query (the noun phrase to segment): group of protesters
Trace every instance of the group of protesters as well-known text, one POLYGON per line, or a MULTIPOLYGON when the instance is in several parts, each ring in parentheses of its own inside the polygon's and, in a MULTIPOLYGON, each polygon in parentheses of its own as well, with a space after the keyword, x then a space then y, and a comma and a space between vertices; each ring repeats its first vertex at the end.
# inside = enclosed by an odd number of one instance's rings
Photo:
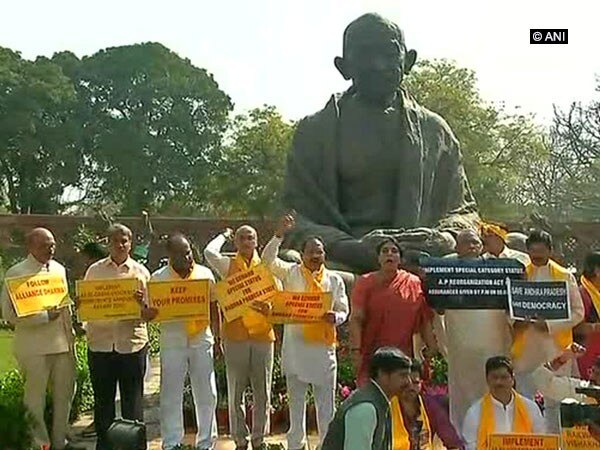
MULTIPOLYGON (((113 224, 108 231, 108 255, 91 262, 82 279, 86 280, 138 279, 135 297, 140 306, 139 319, 83 322, 89 351, 88 359, 94 395, 94 425, 97 438, 96 450, 111 450, 108 430, 117 417, 115 397, 119 389, 122 418, 143 421, 143 399, 148 347, 147 324, 157 316, 146 287, 150 281, 208 280, 210 285, 260 265, 268 267, 281 291, 304 293, 331 293, 331 306, 319 321, 284 324, 281 356, 289 400, 288 449, 297 450, 307 448, 306 399, 310 389, 316 405, 319 446, 324 450, 394 449, 433 448, 436 438, 448 449, 484 450, 491 433, 560 433, 559 404, 566 397, 578 397, 574 387, 600 384, 600 252, 587 255, 579 284, 573 272, 553 260, 552 236, 536 229, 527 236, 511 234, 500 225, 482 223, 478 230, 464 230, 457 233, 455 253, 446 257, 461 260, 506 258, 521 262, 528 281, 564 281, 569 289, 570 319, 556 322, 532 318, 515 322, 504 310, 476 309, 434 309, 429 304, 418 259, 390 237, 382 239, 376 247, 380 269, 357 277, 352 283, 326 265, 326 247, 318 236, 306 238, 296 258, 282 258, 281 245, 296 221, 292 213, 281 217, 275 232, 259 255, 257 230, 247 225, 222 231, 203 249, 207 266, 197 263, 189 238, 175 232, 166 239, 168 263, 151 274, 145 266, 131 258, 133 232, 125 225, 113 224), (336 410, 337 327, 349 321, 350 345, 356 371, 358 389, 336 410), (421 389, 422 365, 440 353, 448 362, 449 410, 421 389), (232 255, 223 250, 230 241, 236 249, 232 255)), ((237 450, 265 448, 270 426, 271 388, 276 335, 270 316, 273 301, 255 301, 239 319, 225 321, 212 288, 209 320, 192 319, 160 323, 160 418, 163 449, 177 449, 185 438, 182 407, 185 378, 189 376, 194 399, 197 426, 196 449, 213 449, 217 440, 217 390, 213 360, 222 351, 226 367, 230 433, 237 450), (252 428, 248 429, 244 399, 248 387, 252 392, 252 428)), ((75 361, 72 307, 63 305, 22 317, 18 316, 5 284, 1 298, 3 318, 15 326, 14 353, 26 381, 24 401, 33 418, 35 443, 56 450, 77 448, 68 438, 68 423, 75 386, 75 361), (52 427, 48 431, 43 421, 47 388, 52 389, 52 427)), ((66 269, 54 259, 56 244, 52 231, 36 227, 27 236, 27 257, 6 272, 6 279, 46 273, 58 274, 66 279, 66 269)))

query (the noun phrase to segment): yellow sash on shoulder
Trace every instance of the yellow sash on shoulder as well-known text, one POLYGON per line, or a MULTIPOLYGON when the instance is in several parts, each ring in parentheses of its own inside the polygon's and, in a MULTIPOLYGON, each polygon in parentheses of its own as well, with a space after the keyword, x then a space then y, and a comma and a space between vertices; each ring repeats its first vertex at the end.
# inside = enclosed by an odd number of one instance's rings
MULTIPOLYGON (((329 346, 336 344, 336 330, 335 325, 324 322, 319 322, 315 323, 308 323, 303 325, 303 335, 306 342, 312 343, 323 344, 329 346)), ((323 292, 322 283, 324 272, 324 265, 321 266, 314 276, 312 272, 302 263, 301 270, 310 292, 323 292)))
MULTIPOLYGON (((550 274, 553 281, 568 281, 570 274, 568 270, 550 259, 549 264, 550 274)), ((553 336, 555 342, 559 348, 564 349, 568 348, 573 342, 573 338, 572 329, 567 329, 554 333, 553 336)), ((525 346, 525 335, 524 330, 515 334, 511 352, 514 359, 518 359, 523 353, 525 346)), ((527 279, 531 281, 536 267, 531 263, 526 266, 526 271, 527 279)))
MULTIPOLYGON (((256 311, 249 309, 241 319, 244 326, 250 336, 261 336, 269 333, 272 328, 267 319, 264 315, 256 311)), ((257 252, 255 251, 251 260, 247 263, 245 259, 238 252, 236 255, 231 261, 229 275, 245 270, 248 270, 260 264, 261 262, 257 252)))
MULTIPOLYGON (((188 338, 192 338, 196 336, 204 330, 209 326, 209 322, 205 320, 187 320, 185 324, 186 331, 188 338)), ((195 270, 195 266, 193 270, 185 279, 191 279, 195 270)), ((174 269, 171 266, 170 269, 173 273, 176 273, 174 269)))
MULTIPOLYGON (((489 435, 495 433, 496 427, 495 417, 491 394, 487 393, 482 400, 480 425, 478 431, 477 450, 486 450, 489 435)), ((522 396, 513 390, 514 402, 514 413, 512 433, 525 434, 529 434, 533 432, 533 423, 528 411, 527 406, 522 396)))
MULTIPOLYGON (((394 396, 391 401, 392 434, 392 450, 409 450, 411 447, 409 433, 404 423, 400 403, 397 396, 394 396)), ((429 421, 421 396, 419 396, 420 408, 420 413, 419 420, 423 422, 423 427, 428 431, 429 441, 426 448, 431 449, 433 448, 432 441, 433 438, 429 421)))
POLYGON ((597 313, 600 318, 600 292, 596 286, 589 279, 582 275, 580 279, 581 284, 587 291, 590 295, 592 302, 597 313))

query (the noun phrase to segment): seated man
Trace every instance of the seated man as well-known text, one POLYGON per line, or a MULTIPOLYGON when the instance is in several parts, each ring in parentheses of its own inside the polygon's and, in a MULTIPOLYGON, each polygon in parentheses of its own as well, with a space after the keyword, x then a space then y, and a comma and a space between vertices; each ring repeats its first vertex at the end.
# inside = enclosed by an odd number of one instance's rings
POLYGON ((536 403, 520 395, 514 390, 515 382, 513 367, 510 359, 502 356, 489 358, 485 367, 486 379, 489 391, 486 395, 471 406, 467 412, 463 424, 463 437, 466 443, 467 450, 486 449, 489 435, 496 433, 523 433, 544 434, 546 430, 545 423, 539 408, 536 403))
POLYGON ((390 450, 391 443, 390 398, 401 393, 411 385, 411 360, 398 349, 391 347, 384 347, 376 350, 371 360, 370 371, 370 381, 358 389, 342 403, 330 424, 320 450, 390 450))
POLYGON ((392 400, 392 450, 408 450, 417 444, 414 439, 419 435, 419 443, 418 448, 425 448, 430 450, 434 448, 433 439, 437 435, 447 449, 464 449, 464 444, 455 429, 450 422, 448 415, 437 401, 421 391, 422 363, 413 358, 411 369, 411 386, 392 400))

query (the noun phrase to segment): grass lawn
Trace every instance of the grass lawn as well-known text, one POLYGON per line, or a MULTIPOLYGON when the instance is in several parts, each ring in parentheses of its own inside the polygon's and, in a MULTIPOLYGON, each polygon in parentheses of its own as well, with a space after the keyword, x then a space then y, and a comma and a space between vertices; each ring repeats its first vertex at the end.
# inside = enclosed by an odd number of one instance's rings
POLYGON ((13 336, 11 331, 5 330, 0 330, 0 375, 9 370, 16 367, 16 362, 14 359, 12 349, 12 342, 13 336))

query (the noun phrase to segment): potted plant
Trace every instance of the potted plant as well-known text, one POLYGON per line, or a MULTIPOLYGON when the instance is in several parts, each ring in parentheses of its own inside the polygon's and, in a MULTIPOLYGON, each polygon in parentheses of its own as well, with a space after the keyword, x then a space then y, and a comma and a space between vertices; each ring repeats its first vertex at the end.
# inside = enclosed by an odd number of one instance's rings
POLYGON ((448 400, 448 367, 447 362, 444 357, 440 355, 436 355, 431 360, 426 368, 427 372, 423 386, 424 391, 431 396, 436 397, 441 404, 447 404, 448 400))
POLYGON ((273 393, 271 401, 271 414, 270 419, 272 431, 281 432, 285 431, 285 429, 289 424, 289 420, 288 397, 287 392, 283 391, 284 392, 273 393))
POLYGON ((184 428, 186 432, 194 433, 197 431, 197 427, 195 413, 195 407, 190 380, 187 375, 184 383, 183 400, 183 414, 184 428))

